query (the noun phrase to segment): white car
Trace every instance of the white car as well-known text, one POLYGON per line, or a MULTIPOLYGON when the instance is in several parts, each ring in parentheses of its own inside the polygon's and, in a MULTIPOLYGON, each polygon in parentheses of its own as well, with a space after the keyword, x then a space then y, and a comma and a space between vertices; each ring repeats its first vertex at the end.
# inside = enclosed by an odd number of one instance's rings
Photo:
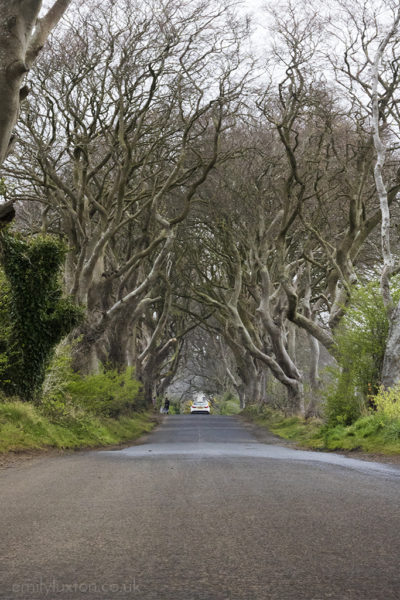
POLYGON ((204 398, 202 399, 198 399, 193 401, 191 406, 190 409, 191 414, 196 413, 201 413, 210 414, 211 411, 209 402, 205 399, 204 398))

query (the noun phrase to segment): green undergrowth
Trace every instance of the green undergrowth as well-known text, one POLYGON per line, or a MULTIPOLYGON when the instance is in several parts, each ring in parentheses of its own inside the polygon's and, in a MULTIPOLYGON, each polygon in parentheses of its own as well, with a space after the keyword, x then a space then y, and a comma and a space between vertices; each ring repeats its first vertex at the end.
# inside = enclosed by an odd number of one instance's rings
POLYGON ((227 415, 235 415, 241 412, 240 406, 239 399, 230 392, 226 392, 224 395, 215 397, 212 404, 214 414, 227 415))
POLYGON ((345 450, 349 451, 360 450, 365 452, 387 454, 400 454, 400 419, 389 417, 381 412, 373 412, 359 418, 351 425, 343 425, 329 426, 318 419, 305 420, 298 417, 288 417, 283 414, 267 408, 262 408, 255 406, 249 406, 240 414, 258 425, 267 427, 271 432, 283 438, 296 442, 299 446, 321 450, 345 450))
POLYGON ((74 372, 72 368, 71 347, 67 344, 61 344, 47 367, 45 381, 41 393, 40 402, 23 402, 17 397, 10 398, 0 391, 0 453, 46 448, 73 449, 105 446, 134 440, 152 429, 156 422, 154 414, 148 410, 140 383, 136 380, 133 368, 128 368, 123 371, 103 367, 98 373, 86 376, 74 372))
POLYGON ((152 413, 144 412, 121 415, 116 418, 97 416, 82 410, 77 411, 75 416, 70 414, 67 420, 53 420, 39 408, 29 403, 13 400, 0 402, 0 453, 25 451, 24 450, 53 448, 64 449, 73 449, 111 445, 134 440, 152 429, 156 422, 152 413))

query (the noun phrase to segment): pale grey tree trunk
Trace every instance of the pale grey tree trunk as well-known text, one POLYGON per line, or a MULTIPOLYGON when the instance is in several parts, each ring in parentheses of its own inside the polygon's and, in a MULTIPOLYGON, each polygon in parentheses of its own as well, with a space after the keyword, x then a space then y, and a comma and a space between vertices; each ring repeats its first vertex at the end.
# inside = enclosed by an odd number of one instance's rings
POLYGON ((290 357, 294 364, 296 364, 296 329, 296 325, 290 322, 288 322, 287 327, 288 331, 287 336, 287 341, 288 353, 290 357))
POLYGON ((296 415, 304 415, 304 390, 302 382, 298 381, 289 386, 290 385, 286 385, 287 389, 288 413, 296 415))
POLYGON ((392 387, 400 383, 400 302, 392 313, 391 317, 388 337, 386 345, 382 370, 382 385, 387 388, 392 387))
POLYGON ((380 133, 379 89, 379 79, 382 57, 391 38, 397 33, 400 20, 400 10, 398 10, 395 19, 391 28, 379 45, 371 68, 372 76, 372 124, 373 138, 376 155, 376 159, 374 171, 375 183, 380 203, 382 217, 381 226, 381 238, 383 261, 383 268, 381 276, 381 290, 383 301, 387 310, 389 321, 389 333, 384 358, 382 372, 382 384, 386 387, 391 387, 400 382, 400 303, 395 309, 389 285, 394 264, 390 244, 390 216, 387 192, 382 173, 385 161, 386 149, 380 133))
POLYGON ((243 410, 246 406, 246 400, 245 387, 243 383, 237 387, 237 391, 239 398, 240 408, 243 410))
POLYGON ((319 369, 320 346, 318 340, 308 333, 308 339, 310 351, 310 360, 309 379, 311 394, 310 401, 307 408, 305 416, 307 419, 313 417, 318 416, 319 412, 318 410, 320 386, 319 369))
POLYGON ((85 348, 81 348, 77 350, 74 354, 73 359, 73 368, 83 375, 88 375, 95 374, 99 373, 100 369, 100 361, 98 356, 97 349, 95 344, 86 344, 85 348))
POLYGON ((28 88, 22 86, 26 74, 29 70, 43 46, 48 36, 63 15, 71 0, 56 0, 43 19, 37 20, 42 4, 42 0, 0 0, 0 163, 1 165, 13 147, 12 132, 17 121, 21 102, 28 93, 28 88))
POLYGON ((267 404, 268 402, 267 387, 267 374, 266 369, 263 368, 261 373, 260 380, 260 384, 261 388, 260 393, 260 403, 263 404, 267 404))
POLYGON ((127 366, 127 350, 130 338, 130 332, 129 327, 126 322, 117 321, 111 331, 109 331, 107 336, 109 345, 108 358, 110 362, 115 368, 119 368, 127 366))

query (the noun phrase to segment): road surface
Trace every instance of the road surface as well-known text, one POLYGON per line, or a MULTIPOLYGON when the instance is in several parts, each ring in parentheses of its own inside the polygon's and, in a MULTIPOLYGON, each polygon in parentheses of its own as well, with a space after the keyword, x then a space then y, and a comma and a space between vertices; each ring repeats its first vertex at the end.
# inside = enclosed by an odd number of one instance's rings
POLYGON ((93 451, 37 459, 0 471, 0 599, 110 600, 124 598, 150 600, 400 600, 400 468, 393 466, 354 460, 332 454, 296 451, 268 435, 262 444, 253 434, 252 426, 244 425, 238 417, 186 415, 166 417, 165 422, 140 445, 115 451, 93 451))

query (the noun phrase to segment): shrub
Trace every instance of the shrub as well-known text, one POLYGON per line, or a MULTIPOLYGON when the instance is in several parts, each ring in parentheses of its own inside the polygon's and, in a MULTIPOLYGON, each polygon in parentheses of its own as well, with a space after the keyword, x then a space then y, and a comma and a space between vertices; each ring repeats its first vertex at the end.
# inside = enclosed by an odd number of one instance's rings
POLYGON ((142 388, 141 384, 133 378, 134 371, 131 366, 120 374, 116 369, 106 370, 100 373, 86 376, 82 376, 78 374, 73 374, 66 388, 65 392, 73 401, 94 414, 112 417, 116 417, 122 414, 127 414, 135 409, 144 409, 145 405, 143 397, 140 393, 142 388))
POLYGON ((131 367, 122 372, 112 369, 105 369, 101 372, 93 375, 83 376, 73 371, 72 366, 71 346, 67 344, 62 344, 58 348, 47 370, 43 391, 41 406, 42 411, 54 420, 61 421, 83 419, 88 412, 93 415, 115 417, 145 408, 142 386, 134 377, 134 369, 131 367))
POLYGON ((323 393, 324 412, 330 425, 349 425, 359 418, 363 411, 365 405, 364 398, 358 393, 353 379, 351 370, 345 369, 341 370, 338 368, 328 368, 332 375, 332 382, 328 384, 323 393))
POLYGON ((398 420, 389 421, 386 423, 385 430, 385 440, 389 442, 394 441, 399 441, 400 439, 400 419, 396 419, 398 420))
POLYGON ((380 388, 378 394, 373 397, 373 402, 376 408, 377 412, 382 414, 389 419, 394 420, 400 420, 400 384, 389 389, 380 388))
POLYGON ((85 414, 78 401, 67 392, 70 382, 74 374, 72 367, 71 345, 62 343, 58 347, 52 358, 50 363, 47 368, 40 405, 41 411, 54 422, 62 422, 75 421, 81 419, 85 419, 85 414))
POLYGON ((240 403, 238 398, 234 396, 231 392, 225 392, 223 396, 219 396, 215 398, 212 404, 213 408, 216 413, 223 415, 232 415, 240 413, 240 403))
MULTIPOLYGON (((336 357, 339 368, 331 370, 334 377, 334 385, 329 387, 325 395, 325 411, 328 421, 331 425, 340 424, 349 425, 365 413, 372 393, 379 389, 381 372, 388 331, 388 321, 379 288, 379 282, 371 282, 365 286, 355 289, 349 306, 335 334, 336 348, 336 357)), ((392 281, 392 292, 396 303, 399 298, 399 279, 392 281)))
POLYGON ((170 402, 169 410, 169 414, 181 414, 181 404, 179 400, 180 399, 171 399, 170 402))

